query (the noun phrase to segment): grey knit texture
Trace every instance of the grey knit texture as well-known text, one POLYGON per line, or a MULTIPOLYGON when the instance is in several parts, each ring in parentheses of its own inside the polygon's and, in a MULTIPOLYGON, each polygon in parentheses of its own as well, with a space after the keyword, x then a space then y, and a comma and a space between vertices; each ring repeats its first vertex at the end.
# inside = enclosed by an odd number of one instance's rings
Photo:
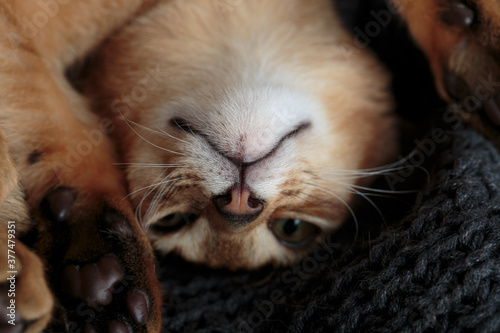
POLYGON ((168 258, 163 261, 161 272, 166 295, 164 332, 461 332, 465 331, 500 332, 500 156, 491 143, 472 130, 461 128, 449 134, 450 140, 443 145, 432 165, 428 181, 408 215, 398 222, 391 223, 374 239, 351 243, 345 236, 330 241, 330 249, 324 245, 312 255, 295 267, 276 271, 270 269, 255 273, 235 273, 216 271, 190 265, 174 258, 168 258))

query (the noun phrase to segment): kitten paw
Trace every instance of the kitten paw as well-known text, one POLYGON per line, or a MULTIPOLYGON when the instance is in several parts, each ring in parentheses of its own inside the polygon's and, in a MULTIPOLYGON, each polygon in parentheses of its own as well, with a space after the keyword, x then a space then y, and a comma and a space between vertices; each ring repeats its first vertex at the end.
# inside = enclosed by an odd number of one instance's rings
MULTIPOLYGON (((150 311, 150 300, 148 295, 143 291, 136 290, 132 288, 126 288, 128 282, 124 280, 124 269, 115 255, 107 254, 100 259, 97 263, 93 263, 82 266, 70 265, 64 267, 62 278, 63 291, 65 295, 82 302, 80 306, 83 304, 90 309, 95 309, 102 312, 104 306, 110 306, 110 309, 117 308, 125 308, 121 315, 121 321, 113 320, 108 323, 108 330, 111 332, 136 332, 145 326, 148 320, 150 311)), ((84 328, 88 332, 97 332, 96 327, 102 328, 104 323, 97 324, 87 323, 84 328)))
POLYGON ((108 198, 96 201, 97 195, 85 195, 70 187, 60 187, 49 192, 41 202, 40 209, 41 215, 53 223, 47 223, 47 236, 52 238, 51 242, 39 244, 44 250, 54 273, 53 283, 56 295, 63 309, 58 323, 54 324, 53 329, 70 331, 79 329, 86 332, 156 332, 160 330, 160 309, 161 295, 154 271, 154 257, 151 249, 138 225, 131 222, 117 206, 110 203, 108 198))
MULTIPOLYGON (((5 283, 0 284, 0 333, 12 333, 23 332, 32 333, 42 331, 47 325, 51 317, 54 303, 53 296, 49 288, 45 278, 45 274, 42 263, 39 257, 18 240, 16 240, 13 255, 15 258, 13 262, 3 261, 0 264, 0 280, 5 283)), ((4 233, 0 237, 0 248, 7 250, 9 245, 4 233)))

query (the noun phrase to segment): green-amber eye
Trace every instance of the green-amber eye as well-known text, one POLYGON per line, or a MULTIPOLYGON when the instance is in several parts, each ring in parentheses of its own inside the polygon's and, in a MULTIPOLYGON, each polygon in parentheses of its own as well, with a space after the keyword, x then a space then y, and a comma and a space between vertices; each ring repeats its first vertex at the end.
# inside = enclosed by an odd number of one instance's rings
POLYGON ((270 228, 279 241, 284 245, 291 248, 299 248, 304 247, 312 243, 321 231, 318 227, 313 224, 297 219, 278 219, 271 221, 270 228))
POLYGON ((164 234, 170 233, 179 230, 187 224, 195 221, 198 216, 196 214, 188 213, 175 213, 166 216, 159 220, 150 227, 155 233, 164 234))

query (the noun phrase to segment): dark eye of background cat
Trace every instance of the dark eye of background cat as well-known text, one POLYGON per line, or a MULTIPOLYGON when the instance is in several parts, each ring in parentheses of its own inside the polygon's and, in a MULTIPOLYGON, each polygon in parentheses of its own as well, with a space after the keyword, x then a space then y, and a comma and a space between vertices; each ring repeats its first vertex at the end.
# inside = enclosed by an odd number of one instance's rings
POLYGON ((314 225, 308 222, 297 219, 277 219, 270 222, 270 227, 276 238, 284 245, 290 248, 301 248, 311 244, 315 239, 317 235, 321 232, 321 229, 314 225))
POLYGON ((151 226, 152 232, 162 234, 167 234, 176 231, 180 229, 186 225, 193 222, 198 218, 198 214, 188 213, 175 213, 166 216, 159 220, 151 226))

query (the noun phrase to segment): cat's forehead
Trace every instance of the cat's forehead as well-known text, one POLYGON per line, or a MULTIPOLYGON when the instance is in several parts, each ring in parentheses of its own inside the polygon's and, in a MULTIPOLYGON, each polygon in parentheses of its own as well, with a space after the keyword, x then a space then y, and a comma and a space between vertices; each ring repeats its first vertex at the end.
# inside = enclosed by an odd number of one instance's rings
POLYGON ((186 259, 193 262, 205 264, 215 268, 244 269, 253 269, 266 264, 284 264, 294 262, 299 254, 307 254, 307 249, 301 252, 285 249, 275 238, 269 231, 268 223, 257 223, 250 229, 240 232, 222 232, 213 228, 205 216, 195 223, 177 234, 164 237, 149 234, 153 246, 162 253, 174 252, 186 259))

